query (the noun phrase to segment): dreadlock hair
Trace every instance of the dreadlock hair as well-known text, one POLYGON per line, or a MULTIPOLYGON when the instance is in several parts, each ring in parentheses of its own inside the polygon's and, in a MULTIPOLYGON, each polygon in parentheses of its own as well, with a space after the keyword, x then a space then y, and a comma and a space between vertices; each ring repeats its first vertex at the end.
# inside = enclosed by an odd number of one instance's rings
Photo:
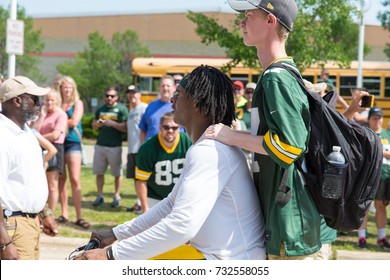
POLYGON ((193 97, 196 103, 196 107, 207 116, 211 124, 222 123, 226 125, 231 126, 233 120, 235 120, 235 113, 234 94, 233 83, 228 76, 218 69, 214 67, 206 65, 201 65, 194 69, 188 76, 188 81, 185 86, 186 93, 193 97))

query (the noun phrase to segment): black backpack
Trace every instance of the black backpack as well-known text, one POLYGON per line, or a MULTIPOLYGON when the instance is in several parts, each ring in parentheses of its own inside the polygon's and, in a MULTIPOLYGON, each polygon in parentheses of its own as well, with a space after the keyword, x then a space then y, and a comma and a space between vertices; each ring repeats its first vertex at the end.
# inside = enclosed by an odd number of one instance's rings
POLYGON ((367 209, 374 198, 379 185, 381 174, 383 158, 382 144, 376 133, 370 129, 351 120, 335 110, 335 103, 337 95, 332 92, 321 98, 318 93, 307 90, 300 73, 289 64, 278 62, 271 65, 272 68, 277 67, 282 68, 290 72, 297 80, 306 93, 308 98, 310 110, 310 125, 308 149, 304 156, 306 163, 307 171, 302 168, 300 159, 294 162, 303 175, 310 192, 317 206, 319 213, 323 215, 328 226, 340 231, 347 231, 357 229, 361 226, 367 209), (338 190, 330 190, 324 187, 324 181, 328 180, 325 169, 335 171, 342 181, 341 186, 338 190), (346 162, 343 166, 336 166, 326 160, 326 156, 331 153, 333 146, 340 146, 346 162))

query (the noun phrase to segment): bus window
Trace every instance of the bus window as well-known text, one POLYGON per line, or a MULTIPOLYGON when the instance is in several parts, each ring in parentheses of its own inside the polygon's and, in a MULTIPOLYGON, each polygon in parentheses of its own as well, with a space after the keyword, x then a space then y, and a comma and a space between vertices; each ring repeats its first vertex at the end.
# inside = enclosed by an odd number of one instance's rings
POLYGON ((138 86, 142 92, 151 93, 157 93, 159 90, 160 77, 146 77, 138 76, 137 78, 137 82, 138 86))
POLYGON ((309 76, 303 75, 302 78, 313 83, 314 83, 314 76, 310 75, 309 76))
POLYGON ((257 83, 260 77, 260 75, 254 74, 252 74, 252 81, 251 82, 257 83))
POLYGON ((386 77, 385 80, 385 92, 384 96, 386 97, 390 97, 390 77, 386 77))
POLYGON ((367 90, 370 94, 380 96, 380 77, 363 77, 363 88, 367 89, 367 90))
POLYGON ((152 90, 152 77, 144 77, 138 76, 138 78, 137 80, 139 89, 144 92, 151 92, 152 90))
POLYGON ((351 90, 354 88, 356 88, 357 82, 357 77, 355 76, 341 76, 340 79, 340 95, 343 96, 351 96, 351 90))
POLYGON ((230 77, 233 82, 237 80, 239 80, 243 82, 245 86, 246 83, 248 83, 248 75, 238 74, 231 74, 231 76, 230 77))
POLYGON ((156 78, 153 78, 153 83, 152 92, 154 93, 158 93, 159 91, 160 81, 160 77, 156 78))

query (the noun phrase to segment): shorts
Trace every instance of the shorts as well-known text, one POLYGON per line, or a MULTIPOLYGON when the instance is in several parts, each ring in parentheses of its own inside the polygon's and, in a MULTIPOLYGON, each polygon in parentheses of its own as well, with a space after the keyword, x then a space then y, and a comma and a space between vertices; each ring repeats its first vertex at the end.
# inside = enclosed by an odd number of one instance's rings
POLYGON ((95 145, 94 151, 93 164, 93 173, 96 175, 104 175, 107 168, 109 164, 111 173, 115 177, 122 176, 122 146, 116 147, 110 147, 95 145))
POLYGON ((386 190, 385 182, 386 182, 385 180, 381 180, 379 184, 379 186, 375 195, 375 200, 386 200, 385 195, 385 188, 386 190))
POLYGON ((128 154, 127 157, 127 163, 126 178, 133 178, 134 180, 135 176, 136 160, 136 156, 137 154, 133 153, 135 154, 128 154))
POLYGON ((78 153, 81 154, 81 143, 79 142, 75 142, 65 141, 64 144, 64 153, 65 155, 68 154, 78 153))
POLYGON ((52 144, 56 147, 57 151, 56 155, 52 156, 54 157, 48 161, 48 167, 46 171, 49 172, 53 171, 57 171, 61 174, 63 174, 64 170, 64 144, 54 143, 52 144))

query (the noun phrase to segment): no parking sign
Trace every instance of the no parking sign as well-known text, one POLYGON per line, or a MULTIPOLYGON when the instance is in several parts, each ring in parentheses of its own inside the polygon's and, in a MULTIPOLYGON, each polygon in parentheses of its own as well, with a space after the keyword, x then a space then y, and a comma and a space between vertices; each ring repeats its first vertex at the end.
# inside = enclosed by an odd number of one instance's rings
POLYGON ((8 19, 7 22, 7 27, 6 46, 6 50, 7 54, 11 54, 22 55, 24 52, 24 22, 20 20, 14 20, 8 19))

